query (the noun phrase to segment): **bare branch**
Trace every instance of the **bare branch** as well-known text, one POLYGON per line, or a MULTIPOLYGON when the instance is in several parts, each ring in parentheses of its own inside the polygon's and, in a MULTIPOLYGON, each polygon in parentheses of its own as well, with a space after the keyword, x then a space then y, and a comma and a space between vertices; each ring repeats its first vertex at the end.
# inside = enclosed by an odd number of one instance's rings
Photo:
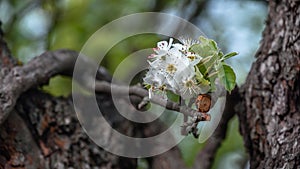
POLYGON ((64 72, 68 74, 72 72, 78 53, 70 50, 59 50, 52 52, 46 52, 39 56, 35 58, 28 63, 23 66, 19 66, 13 67, 8 73, 0 71, 0 124, 2 124, 5 120, 14 107, 18 98, 22 93, 35 86, 46 83, 51 77, 59 73, 63 73, 64 72))
MULTIPOLYGON (((96 81, 95 84, 95 90, 98 92, 111 93, 112 89, 114 92, 115 93, 121 95, 126 95, 130 94, 131 95, 135 95, 144 98, 144 97, 148 97, 148 91, 144 89, 138 85, 132 86, 131 87, 114 84, 109 83, 104 81, 96 81)), ((179 105, 181 104, 166 100, 154 95, 149 101, 156 104, 166 108, 170 110, 176 111, 188 116, 194 116, 195 112, 197 114, 203 114, 203 116, 207 116, 203 113, 201 113, 197 111, 186 106, 181 106, 179 105)))

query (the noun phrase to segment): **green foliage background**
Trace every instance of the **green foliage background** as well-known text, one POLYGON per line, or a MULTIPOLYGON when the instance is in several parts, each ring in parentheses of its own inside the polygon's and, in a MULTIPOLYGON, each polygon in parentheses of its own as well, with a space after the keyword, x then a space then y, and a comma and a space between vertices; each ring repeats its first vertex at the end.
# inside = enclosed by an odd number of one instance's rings
MULTIPOLYGON (((145 0, 128 0, 126 1, 114 0, 2 0, 0 2, 0 19, 2 22, 6 38, 14 56, 24 63, 45 51, 64 48, 73 49, 79 51, 90 36, 97 30, 107 23, 122 16, 139 12, 159 11, 174 14, 189 19, 203 30, 208 37, 215 40, 224 53, 235 51, 239 52, 239 56, 229 59, 227 63, 232 66, 237 75, 237 81, 239 86, 243 83, 253 61, 255 51, 259 45, 259 41, 266 14, 266 4, 260 1, 246 1, 236 0, 224 1, 212 0, 208 1, 202 0, 192 0, 186 1, 172 0, 168 1, 164 0, 149 1, 145 0), (194 17, 190 17, 193 13, 193 9, 200 5, 206 6, 194 17)), ((238 122, 235 117, 229 124, 227 137, 218 151, 213 168, 240 168, 241 164, 245 163, 247 159, 243 147, 242 139, 238 132, 238 122)), ((135 51, 142 49, 155 47, 158 40, 162 40, 164 37, 153 35, 142 35, 129 38, 121 42, 111 49, 101 64, 107 68, 111 73, 126 56, 135 51)), ((57 76, 50 80, 49 85, 40 88, 56 96, 68 96, 71 91, 71 79, 63 76, 57 76)), ((190 166, 193 162, 197 153, 205 144, 199 144, 196 139, 189 136, 180 143, 182 154, 186 164, 190 166)), ((102 40, 102 42, 108 42, 113 33, 109 33, 102 40)), ((139 168, 143 168, 142 164, 139 168)))

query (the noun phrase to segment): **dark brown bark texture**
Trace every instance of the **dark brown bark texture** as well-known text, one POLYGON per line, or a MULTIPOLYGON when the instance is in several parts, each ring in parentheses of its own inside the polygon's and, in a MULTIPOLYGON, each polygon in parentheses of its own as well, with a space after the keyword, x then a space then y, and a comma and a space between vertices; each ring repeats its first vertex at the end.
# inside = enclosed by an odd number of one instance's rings
MULTIPOLYGON (((5 122, 0 128, 0 168, 28 168, 32 169, 43 168, 56 169, 72 168, 134 168, 137 162, 133 159, 128 159, 116 156, 105 151, 92 142, 84 132, 78 122, 71 103, 70 99, 55 98, 36 90, 30 90, 22 95, 19 99, 17 104, 5 122), (125 166, 123 162, 126 159, 125 166)), ((129 123, 122 123, 117 127, 123 127, 129 125, 129 123)), ((102 107, 107 113, 108 107, 102 107)), ((109 119, 113 122, 115 119, 109 119)), ((105 99, 109 102, 109 99, 105 99)))
POLYGON ((245 109, 239 112, 240 126, 241 132, 244 138, 245 145, 250 155, 250 162, 251 168, 284 168, 288 169, 293 168, 300 168, 300 72, 300 12, 299 1, 291 0, 275 0, 269 2, 269 11, 264 32, 261 46, 256 55, 257 59, 253 65, 243 88, 245 101, 244 103, 245 109))

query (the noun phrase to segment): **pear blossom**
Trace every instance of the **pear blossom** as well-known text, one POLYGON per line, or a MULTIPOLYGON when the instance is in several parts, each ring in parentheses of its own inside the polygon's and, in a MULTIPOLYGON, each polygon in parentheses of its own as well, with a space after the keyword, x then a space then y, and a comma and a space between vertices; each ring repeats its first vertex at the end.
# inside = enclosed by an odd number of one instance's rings
POLYGON ((166 90, 172 91, 172 92, 181 96, 186 99, 194 97, 198 95, 201 90, 197 81, 195 77, 196 73, 195 71, 195 67, 201 60, 203 58, 196 54, 189 51, 190 46, 197 42, 196 41, 188 40, 182 40, 184 44, 178 43, 173 44, 173 39, 170 37, 169 42, 165 41, 158 42, 156 48, 153 48, 154 54, 150 55, 148 60, 149 66, 149 70, 146 74, 144 78, 144 83, 150 86, 149 91, 149 99, 155 94, 166 98, 166 90))
POLYGON ((149 98, 151 98, 153 94, 157 93, 158 94, 163 96, 164 98, 166 87, 165 88, 166 84, 165 85, 166 80, 165 76, 162 71, 152 69, 151 71, 149 70, 146 75, 144 79, 144 83, 150 85, 149 92, 149 98))
POLYGON ((160 58, 161 56, 165 56, 168 52, 171 47, 172 47, 173 39, 172 37, 171 39, 170 37, 169 42, 165 41, 162 41, 157 43, 157 47, 155 48, 153 48, 153 49, 156 54, 153 54, 148 57, 151 58, 160 58))
POLYGON ((200 95, 200 89, 201 91, 200 87, 198 87, 197 83, 195 78, 190 78, 183 81, 183 88, 181 88, 179 92, 180 92, 180 95, 184 98, 182 99, 187 99, 197 96, 199 93, 200 95))
POLYGON ((187 52, 187 54, 186 55, 189 60, 191 65, 195 66, 196 65, 200 62, 201 59, 202 61, 202 57, 197 54, 196 54, 192 52, 187 52))
POLYGON ((177 89, 176 93, 181 96, 185 99, 188 99, 198 95, 200 91, 197 80, 196 81, 195 75, 196 75, 194 67, 190 65, 189 65, 184 69, 179 72, 181 73, 176 74, 174 77, 174 81, 176 81, 177 89))

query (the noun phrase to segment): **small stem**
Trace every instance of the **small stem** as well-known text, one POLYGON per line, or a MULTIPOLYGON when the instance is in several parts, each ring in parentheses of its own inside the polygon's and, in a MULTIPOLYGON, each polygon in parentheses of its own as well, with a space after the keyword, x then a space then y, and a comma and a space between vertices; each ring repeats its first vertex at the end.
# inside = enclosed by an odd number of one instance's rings
MULTIPOLYGON (((188 136, 188 132, 186 131, 186 127, 188 127, 184 124, 186 124, 188 120, 188 116, 186 115, 184 115, 183 124, 181 130, 181 134, 186 136, 187 134, 188 136)), ((185 105, 185 103, 181 96, 179 98, 180 106, 185 105)))

